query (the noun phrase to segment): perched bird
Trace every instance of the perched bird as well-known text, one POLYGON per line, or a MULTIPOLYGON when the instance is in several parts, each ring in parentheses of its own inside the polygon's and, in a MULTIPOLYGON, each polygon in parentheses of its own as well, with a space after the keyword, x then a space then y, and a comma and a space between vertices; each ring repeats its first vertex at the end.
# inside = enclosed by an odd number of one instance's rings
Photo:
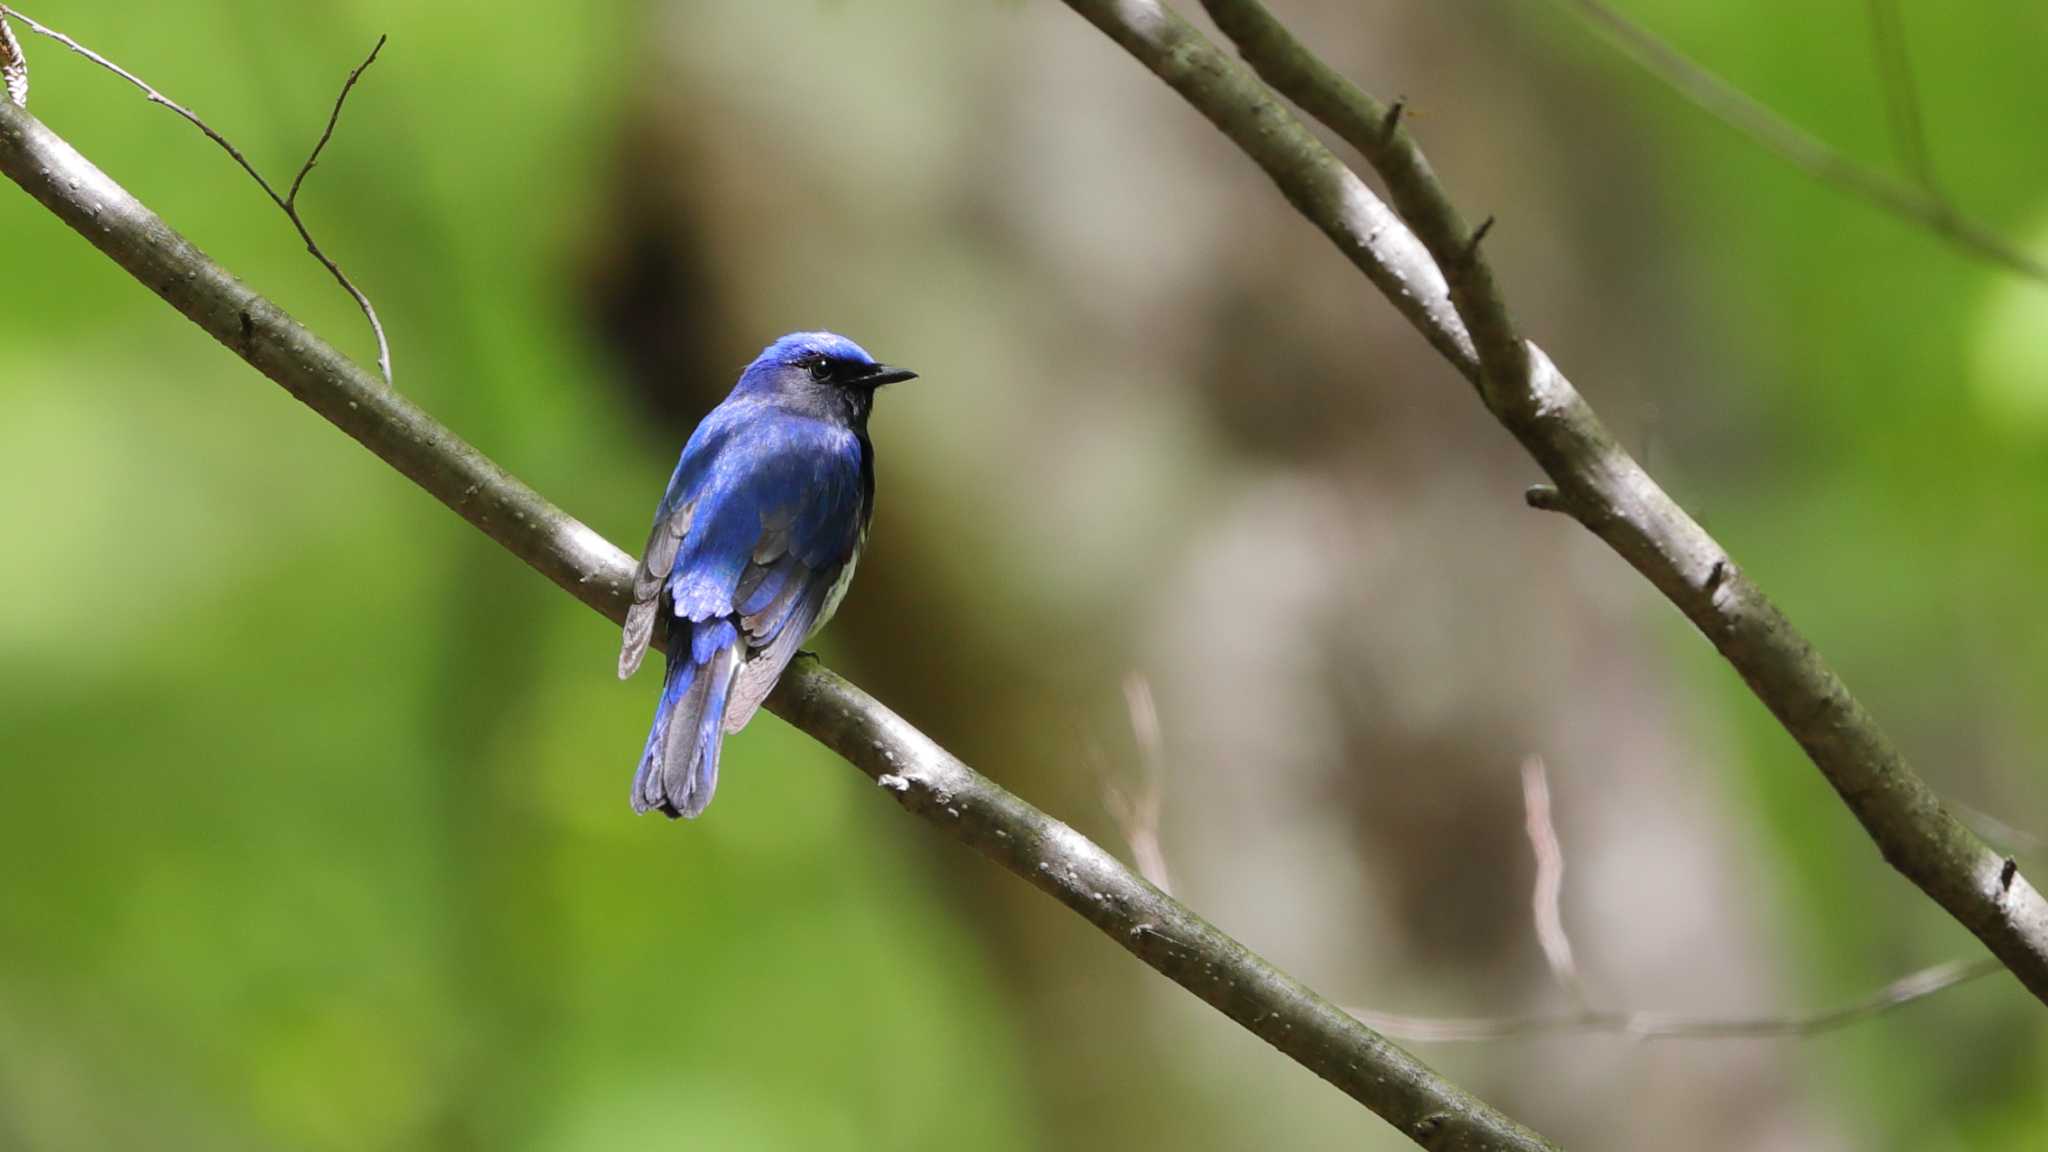
POLYGON ((825 332, 792 333, 771 343, 741 375, 733 391, 694 429, 667 487, 635 578, 619 664, 622 680, 637 670, 659 625, 667 637, 667 670, 656 713, 633 781, 634 810, 658 809, 671 817, 696 817, 713 799, 723 736, 745 726, 806 638, 829 621, 851 581, 873 511, 873 453, 866 427, 877 387, 915 377, 916 373, 882 364, 845 337, 825 332))

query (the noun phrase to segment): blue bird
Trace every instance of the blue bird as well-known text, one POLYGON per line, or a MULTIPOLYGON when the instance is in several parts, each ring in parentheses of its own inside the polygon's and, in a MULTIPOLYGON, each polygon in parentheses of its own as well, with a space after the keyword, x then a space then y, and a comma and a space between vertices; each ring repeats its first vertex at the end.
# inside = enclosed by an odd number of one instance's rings
POLYGON ((745 726, 806 638, 830 620, 851 581, 873 512, 874 472, 867 422, 878 386, 914 378, 916 373, 882 364, 849 339, 827 332, 803 332, 779 338, 745 369, 731 393, 695 428, 670 479, 634 582, 618 669, 622 680, 635 672, 660 626, 669 650, 662 693, 632 787, 633 808, 692 818, 704 812, 715 791, 723 736, 745 726))

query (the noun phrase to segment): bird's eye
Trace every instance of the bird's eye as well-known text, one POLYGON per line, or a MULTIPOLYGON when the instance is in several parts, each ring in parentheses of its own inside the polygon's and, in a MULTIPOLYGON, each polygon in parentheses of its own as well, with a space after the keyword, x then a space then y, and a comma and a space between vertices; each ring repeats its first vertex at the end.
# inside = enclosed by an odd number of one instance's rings
POLYGON ((828 381, 833 373, 833 364, 829 359, 821 356, 811 362, 809 371, 813 379, 820 382, 828 381))

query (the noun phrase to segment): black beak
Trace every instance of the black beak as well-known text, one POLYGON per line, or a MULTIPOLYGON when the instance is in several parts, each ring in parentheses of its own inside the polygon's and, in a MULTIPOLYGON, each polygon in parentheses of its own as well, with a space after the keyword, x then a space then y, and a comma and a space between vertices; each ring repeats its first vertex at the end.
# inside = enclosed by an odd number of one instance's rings
POLYGON ((918 378, 916 372, 883 364, 876 364, 863 373, 857 381, 864 386, 874 388, 888 384, 918 378))

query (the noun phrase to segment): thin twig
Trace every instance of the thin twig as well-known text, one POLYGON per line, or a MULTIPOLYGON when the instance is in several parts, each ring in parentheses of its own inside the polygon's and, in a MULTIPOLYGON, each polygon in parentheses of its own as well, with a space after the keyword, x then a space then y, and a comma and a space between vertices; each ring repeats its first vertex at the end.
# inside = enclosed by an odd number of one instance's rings
POLYGON ((24 52, 11 27, 5 18, 5 9, 0 7, 0 82, 4 82, 5 94, 18 107, 26 107, 29 88, 28 68, 24 52))
MULTIPOLYGON (((1699 107, 1810 176, 1922 228, 1960 249, 2035 281, 2048 283, 2048 262, 2023 251, 1985 225, 1959 215, 1934 189, 1924 152, 1913 164, 1921 184, 1907 183, 1848 158, 1807 131, 1792 124, 1754 98, 1686 56, 1602 0, 1553 0, 1596 28, 1640 66, 1699 107)), ((1921 137, 1917 104, 1908 96, 1910 121, 1894 130, 1902 137, 1921 137)), ((1895 91, 1911 91, 1908 79, 1903 90, 1897 82, 1888 86, 1895 91)), ((1894 124, 1899 125, 1900 108, 1894 107, 1894 124)))
POLYGON ((373 304, 317 242, 297 209, 296 200, 300 185, 331 137, 343 104, 363 72, 375 61, 387 38, 381 35, 365 60, 350 73, 335 104, 319 142, 294 179, 287 195, 281 195, 237 146, 186 107, 169 98, 131 72, 69 36, 39 23, 11 6, 0 4, 0 15, 12 15, 33 32, 54 41, 130 83, 144 94, 148 101, 161 106, 182 117, 225 151, 289 219, 309 252, 353 299, 371 327, 377 346, 377 364, 387 386, 394 384, 389 343, 373 304))
POLYGON ((1171 894, 1174 888, 1161 837, 1165 770, 1164 748, 1156 707, 1148 679, 1136 671, 1126 674, 1123 686, 1133 736, 1140 752, 1139 781, 1130 791, 1113 779, 1104 780, 1104 804, 1128 847, 1140 874, 1162 891, 1171 894))
POLYGON ((1872 32, 1887 108, 1887 116, 1899 158, 1914 180, 1932 198, 1948 207, 1936 181, 1925 126, 1907 47, 1902 17, 1897 0, 1869 0, 1872 32))
POLYGON ((282 204, 289 211, 295 208, 300 188, 332 137, 345 102, 362 75, 376 60, 387 40, 386 35, 380 35, 367 57, 350 72, 336 99, 326 124, 316 144, 295 176, 282 204))
POLYGON ((1521 764, 1521 779, 1525 810, 1525 827, 1537 865, 1532 895, 1533 920, 1538 941, 1555 980, 1582 1009, 1589 1005, 1561 914, 1561 900, 1565 867, 1560 843, 1552 819, 1549 787, 1543 759, 1531 754, 1521 764))
POLYGON ((1973 960, 1948 962, 1916 971, 1852 1003, 1805 1015, 1769 1016, 1715 1016, 1639 1011, 1583 1011, 1546 1015, 1455 1018, 1414 1016, 1357 1009, 1346 1010, 1376 1030, 1398 1039, 1435 1043, 1484 1042, 1548 1035, 1608 1034, 1646 1039, 1731 1039, 1804 1038, 1841 1029, 2003 970, 1996 957, 1984 956, 1973 960))
MULTIPOLYGON (((1479 1017, 1448 1017, 1402 1014, 1348 1006, 1343 1010, 1384 1035, 1422 1043, 1486 1042, 1548 1035, 1607 1034, 1647 1039, 1801 1038, 1840 1029, 2004 969, 1995 956, 1948 962, 1915 971, 1850 1004, 1800 1015, 1721 1016, 1596 1008, 1586 993, 1561 916, 1564 866, 1560 840, 1556 834, 1545 763, 1533 753, 1520 765, 1525 827, 1538 868, 1531 900, 1536 935, 1553 976, 1576 1004, 1567 1012, 1479 1017)), ((1156 715, 1151 712, 1149 684, 1134 672, 1125 682, 1135 731, 1157 734, 1156 715)), ((1153 857, 1162 876, 1167 861, 1156 835, 1143 850, 1136 839, 1147 827, 1144 821, 1118 817, 1117 823, 1135 860, 1153 857)), ((1151 797, 1156 810, 1164 791, 1163 780, 1151 797)))
POLYGON ((1838 1029, 2003 969, 1995 957, 1949 962, 1916 971, 1851 1004, 1803 1015, 1714 1016, 1595 1008, 1586 995, 1560 915, 1564 868, 1561 847, 1554 827, 1546 769, 1540 756, 1525 757, 1521 772, 1526 827, 1537 867, 1532 899, 1536 935, 1555 979, 1572 996, 1577 1008, 1563 1013, 1490 1017, 1427 1017, 1347 1008, 1353 1015, 1387 1035, 1418 1042, 1476 1042, 1545 1035, 1603 1033, 1649 1039, 1709 1039, 1803 1037, 1838 1029))

